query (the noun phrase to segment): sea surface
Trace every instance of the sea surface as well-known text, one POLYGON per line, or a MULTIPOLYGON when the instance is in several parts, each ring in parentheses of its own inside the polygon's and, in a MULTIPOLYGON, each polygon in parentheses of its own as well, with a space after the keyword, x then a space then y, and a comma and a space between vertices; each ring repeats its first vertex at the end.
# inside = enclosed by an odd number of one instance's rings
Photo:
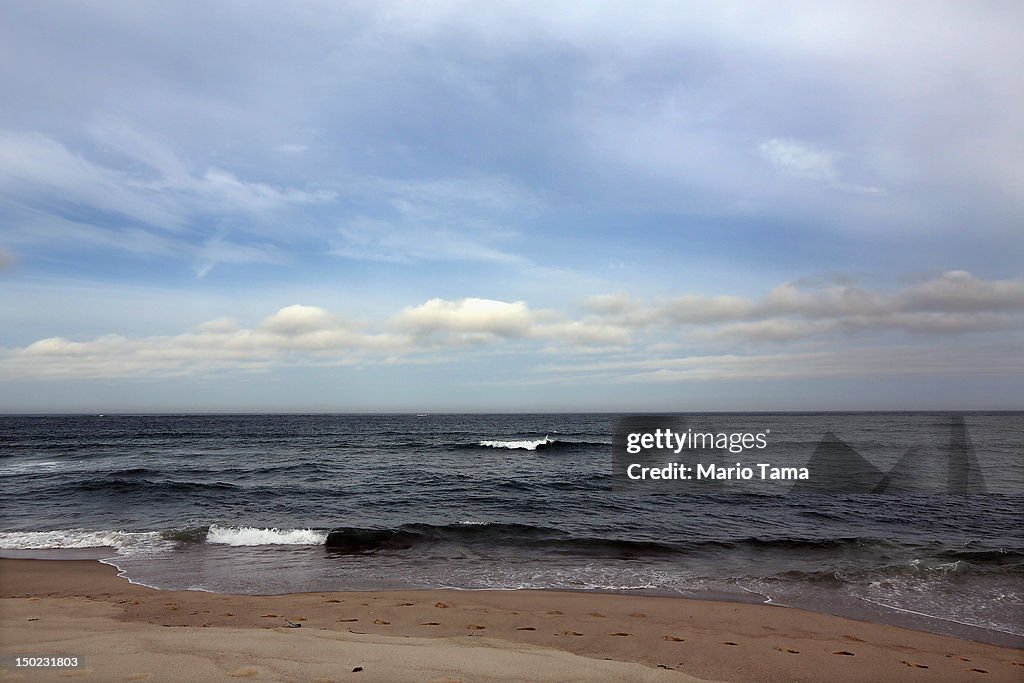
POLYGON ((262 594, 309 591, 409 588, 594 590, 744 600, 803 608, 1021 647, 1024 636, 1024 413, 756 413, 685 417, 693 424, 713 423, 753 432, 770 431, 770 452, 729 456, 741 462, 809 463, 823 438, 840 439, 881 471, 893 471, 909 452, 917 454, 913 470, 929 487, 887 493, 791 492, 785 482, 753 482, 740 489, 691 486, 622 486, 612 473, 613 414, 502 415, 364 415, 0 416, 0 554, 10 557, 95 557, 117 567, 131 581, 159 588, 262 594), (971 493, 943 486, 952 473, 949 441, 965 434, 976 466, 971 493))

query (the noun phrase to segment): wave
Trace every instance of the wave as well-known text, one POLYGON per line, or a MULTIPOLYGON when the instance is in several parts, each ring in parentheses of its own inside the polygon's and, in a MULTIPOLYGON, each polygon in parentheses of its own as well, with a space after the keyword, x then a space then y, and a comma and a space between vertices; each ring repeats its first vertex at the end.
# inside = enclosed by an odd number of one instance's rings
POLYGON ((26 474, 31 474, 35 476, 40 476, 59 473, 69 468, 67 464, 55 461, 31 461, 27 462, 16 462, 0 465, 0 477, 7 476, 18 476, 26 474))
POLYGON ((80 483, 74 487, 77 491, 88 492, 121 493, 129 493, 143 491, 158 491, 162 493, 182 493, 212 491, 229 491, 239 489, 237 485, 223 481, 207 482, 182 481, 178 480, 158 481, 141 478, 133 478, 129 475, 125 477, 107 477, 88 480, 80 483))
POLYGON ((768 578, 784 581, 830 584, 862 583, 900 577, 957 576, 985 575, 1016 577, 1024 576, 1024 551, 1018 548, 996 550, 939 548, 891 543, 881 539, 850 537, 832 539, 747 537, 729 540, 693 539, 669 541, 610 535, 582 535, 550 527, 513 523, 494 523, 475 520, 452 524, 412 523, 389 528, 340 527, 329 529, 305 527, 286 528, 219 524, 183 527, 158 531, 94 530, 82 529, 0 532, 0 549, 64 549, 110 547, 122 554, 135 554, 148 549, 165 550, 203 544, 222 546, 321 546, 333 554, 443 554, 470 549, 503 549, 549 557, 611 559, 657 559, 690 558, 709 563, 738 553, 752 559, 766 552, 765 559, 791 557, 816 563, 810 571, 785 571, 768 578))
POLYGON ((539 439, 482 440, 473 444, 462 445, 462 447, 474 448, 479 447, 499 449, 536 451, 541 450, 549 451, 566 450, 611 446, 611 442, 572 441, 559 439, 554 439, 549 436, 539 439))
POLYGON ((766 578, 789 582, 818 584, 834 587, 849 585, 875 586, 895 581, 925 581, 982 576, 1011 578, 1024 576, 1024 564, 1018 556, 1017 562, 1010 564, 984 564, 964 561, 944 562, 935 558, 914 558, 907 561, 865 566, 853 566, 847 563, 814 571, 788 570, 766 578))
POLYGON ((555 442, 547 436, 542 439, 536 440, 483 440, 477 443, 478 446, 494 448, 500 448, 516 450, 536 450, 540 446, 555 442))
POLYGON ((411 549, 420 546, 431 546, 444 543, 468 546, 483 545, 543 549, 554 554, 578 554, 619 557, 626 558, 677 553, 677 548, 659 542, 624 539, 576 537, 567 532, 551 528, 519 524, 473 522, 447 525, 410 524, 388 529, 375 529, 344 527, 332 529, 326 536, 325 545, 332 552, 358 554, 411 549))
POLYGON ((208 543, 217 545, 240 546, 289 545, 323 545, 327 537, 327 531, 308 528, 287 529, 243 526, 211 525, 168 530, 161 533, 163 539, 185 544, 194 543, 208 543))
POLYGON ((7 549, 28 549, 26 550, 100 548, 107 547, 121 549, 157 544, 162 540, 161 532, 135 532, 112 530, 94 530, 70 529, 65 530, 8 532, 0 532, 0 548, 7 549))
POLYGON ((288 529, 220 526, 214 525, 209 527, 206 539, 206 543, 234 546, 293 545, 323 545, 328 535, 326 531, 310 529, 288 529))

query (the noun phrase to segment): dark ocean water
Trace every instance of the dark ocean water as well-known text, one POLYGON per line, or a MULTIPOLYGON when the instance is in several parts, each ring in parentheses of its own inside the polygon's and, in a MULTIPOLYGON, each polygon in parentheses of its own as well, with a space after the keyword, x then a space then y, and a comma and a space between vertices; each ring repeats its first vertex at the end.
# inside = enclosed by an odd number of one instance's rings
POLYGON ((951 414, 883 414, 762 414, 692 417, 747 431, 771 430, 771 449, 753 460, 805 464, 826 431, 838 436, 881 470, 890 471, 910 449, 918 455, 913 472, 931 488, 884 494, 792 493, 782 484, 764 482, 743 488, 618 486, 611 475, 613 416, 606 415, 156 416, 0 416, 0 553, 10 556, 69 556, 84 553, 116 565, 130 580, 160 588, 252 593, 397 588, 517 589, 521 588, 631 591, 765 601, 1019 646, 1024 642, 1024 413, 966 413, 963 420, 983 485, 970 496, 948 492, 951 414))

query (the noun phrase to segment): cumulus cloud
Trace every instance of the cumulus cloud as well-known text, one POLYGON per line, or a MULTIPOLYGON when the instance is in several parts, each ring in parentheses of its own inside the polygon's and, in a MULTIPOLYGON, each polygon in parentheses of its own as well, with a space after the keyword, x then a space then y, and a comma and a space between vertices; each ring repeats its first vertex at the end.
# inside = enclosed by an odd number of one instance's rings
POLYGON ((683 295, 663 301, 645 302, 620 294, 588 299, 587 306, 599 318, 619 325, 636 327, 699 326, 697 336, 702 339, 730 339, 754 342, 774 342, 848 333, 868 333, 895 330, 917 333, 963 333, 1013 329, 1021 324, 1019 313, 1024 307, 1024 279, 983 280, 963 271, 951 271, 899 290, 868 289, 847 280, 804 281, 783 283, 773 288, 758 300, 732 296, 683 295))
POLYGON ((510 303, 486 299, 468 298, 455 301, 432 299, 420 305, 405 308, 395 318, 395 324, 400 328, 408 330, 417 335, 426 335, 434 333, 448 333, 464 339, 477 340, 492 337, 523 337, 529 334, 534 317, 525 302, 519 301, 510 303))
MULTIPOLYGON (((607 361, 544 367, 557 374, 587 373, 632 381, 667 381, 731 375, 763 376, 868 372, 867 357, 888 363, 898 358, 887 351, 864 351, 894 347, 895 335, 912 335, 918 346, 901 345, 905 367, 885 368, 885 372, 947 371, 942 359, 955 350, 964 365, 974 342, 943 343, 944 336, 999 333, 1002 341, 1024 333, 1023 281, 1019 280, 983 280, 963 271, 954 271, 896 290, 869 289, 844 281, 784 283, 757 300, 731 296, 683 295, 649 303, 622 293, 584 300, 585 315, 575 317, 564 311, 531 308, 525 301, 504 301, 472 297, 452 300, 437 298, 403 308, 395 314, 358 324, 322 307, 297 304, 283 307, 249 328, 230 318, 216 318, 178 335, 130 338, 116 333, 82 341, 56 336, 0 351, 0 377, 118 376, 195 373, 210 369, 266 369, 295 364, 348 364, 453 362, 471 353, 488 351, 524 355, 562 355, 569 359, 598 350, 607 361), (797 342, 805 346, 823 342, 831 349, 795 356, 778 351, 797 342), (677 354, 689 347, 715 351, 678 358, 677 354)), ((1008 358, 976 358, 975 367, 1008 367, 1021 361, 1019 352, 1008 358)))
POLYGON ((909 305, 922 310, 937 311, 988 311, 1024 309, 1024 279, 986 281, 978 278, 966 271, 958 270, 944 273, 940 277, 925 281, 911 287, 906 293, 905 297, 909 305))

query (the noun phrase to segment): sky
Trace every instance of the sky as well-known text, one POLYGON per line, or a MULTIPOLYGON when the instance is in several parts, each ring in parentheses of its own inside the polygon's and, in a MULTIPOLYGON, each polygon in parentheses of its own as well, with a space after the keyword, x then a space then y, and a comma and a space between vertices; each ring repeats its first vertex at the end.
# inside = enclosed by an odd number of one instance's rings
POLYGON ((1021 409, 1024 392, 1024 45, 1024 6, 1016 2, 272 2, 0 2, 0 412, 451 412, 1021 409))

